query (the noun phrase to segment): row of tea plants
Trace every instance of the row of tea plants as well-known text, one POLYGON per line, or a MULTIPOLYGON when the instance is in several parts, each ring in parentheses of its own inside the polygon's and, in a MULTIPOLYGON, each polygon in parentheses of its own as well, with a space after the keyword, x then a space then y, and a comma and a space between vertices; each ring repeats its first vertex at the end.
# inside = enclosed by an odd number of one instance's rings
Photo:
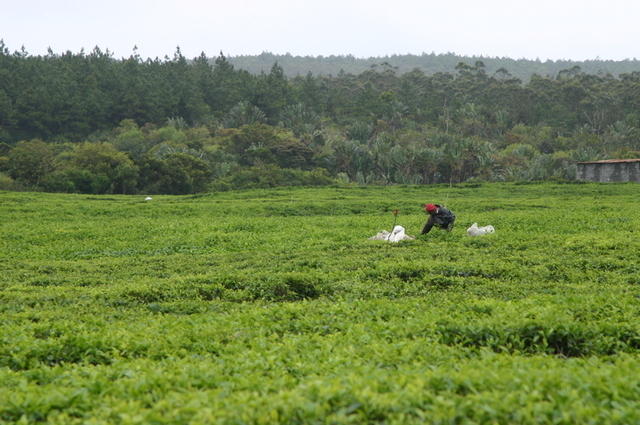
POLYGON ((638 186, 631 184, 478 184, 452 186, 343 187, 239 191, 189 196, 155 196, 150 202, 139 196, 96 196, 0 192, 0 423, 101 424, 266 424, 350 423, 425 424, 518 423, 522 424, 633 423, 640 421, 640 385, 634 377, 640 365, 640 262, 638 186), (426 202, 444 203, 458 215, 452 233, 437 231, 418 236, 426 217, 420 206, 426 202), (393 209, 401 210, 397 220, 416 240, 393 244, 367 239, 394 223, 393 209), (472 239, 464 230, 473 223, 494 225, 497 233, 472 239))

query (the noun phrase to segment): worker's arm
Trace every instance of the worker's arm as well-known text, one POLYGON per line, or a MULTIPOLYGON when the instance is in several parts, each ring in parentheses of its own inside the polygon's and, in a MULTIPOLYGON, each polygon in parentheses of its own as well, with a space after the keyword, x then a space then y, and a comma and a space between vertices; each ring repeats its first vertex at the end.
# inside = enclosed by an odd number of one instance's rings
POLYGON ((421 234, 425 234, 429 232, 433 226, 435 221, 434 218, 434 216, 430 215, 428 220, 422 230, 421 234))

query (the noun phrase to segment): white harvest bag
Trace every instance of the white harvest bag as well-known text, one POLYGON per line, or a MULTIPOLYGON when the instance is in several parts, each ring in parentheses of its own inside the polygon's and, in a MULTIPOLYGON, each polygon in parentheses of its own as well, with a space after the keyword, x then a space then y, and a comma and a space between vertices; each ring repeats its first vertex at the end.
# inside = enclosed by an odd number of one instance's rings
POLYGON ((494 226, 490 225, 480 227, 478 227, 477 223, 473 223, 467 230, 467 234, 470 236, 479 236, 491 233, 495 232, 494 226))
POLYGON ((391 233, 390 233, 385 230, 383 230, 376 235, 368 239, 373 240, 384 240, 390 242, 398 242, 402 240, 412 240, 416 238, 406 234, 403 226, 396 225, 391 233))

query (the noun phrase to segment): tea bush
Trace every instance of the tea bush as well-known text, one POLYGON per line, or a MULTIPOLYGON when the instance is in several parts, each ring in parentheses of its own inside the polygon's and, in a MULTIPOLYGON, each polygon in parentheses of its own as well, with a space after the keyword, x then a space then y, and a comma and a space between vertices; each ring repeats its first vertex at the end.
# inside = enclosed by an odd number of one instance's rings
POLYGON ((595 423, 624 424, 639 422, 640 385, 633 379, 640 365, 640 291, 638 267, 640 211, 637 207, 637 184, 484 184, 446 186, 283 188, 223 192, 190 196, 156 196, 146 203, 143 197, 0 192, 0 423, 99 424, 250 424, 297 423, 475 424, 482 423, 557 424, 595 423), (458 216, 452 233, 438 231, 396 244, 367 239, 395 222, 391 210, 401 209, 397 221, 412 235, 419 233, 426 219, 420 205, 428 201, 447 204, 458 216), (464 231, 472 222, 494 225, 497 233, 472 239, 464 231))

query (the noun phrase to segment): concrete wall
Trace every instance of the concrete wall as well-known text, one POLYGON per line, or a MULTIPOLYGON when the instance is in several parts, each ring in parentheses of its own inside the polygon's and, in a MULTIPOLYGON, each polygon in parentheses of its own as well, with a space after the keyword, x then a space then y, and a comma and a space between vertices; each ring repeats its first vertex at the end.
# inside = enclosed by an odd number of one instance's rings
POLYGON ((636 162, 601 163, 577 164, 577 180, 608 183, 606 182, 636 182, 640 183, 640 161, 636 162))

